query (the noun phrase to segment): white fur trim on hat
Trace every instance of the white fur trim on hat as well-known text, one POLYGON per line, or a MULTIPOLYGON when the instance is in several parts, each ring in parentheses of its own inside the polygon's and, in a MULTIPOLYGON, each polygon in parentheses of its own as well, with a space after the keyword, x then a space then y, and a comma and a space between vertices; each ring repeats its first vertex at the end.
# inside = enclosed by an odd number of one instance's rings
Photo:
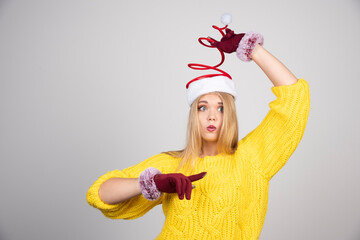
POLYGON ((195 99, 204 94, 214 92, 223 92, 228 93, 236 97, 235 85, 234 84, 233 80, 229 79, 228 77, 222 76, 214 76, 216 77, 205 78, 192 82, 189 86, 186 93, 187 93, 187 98, 189 106, 193 103, 195 99))

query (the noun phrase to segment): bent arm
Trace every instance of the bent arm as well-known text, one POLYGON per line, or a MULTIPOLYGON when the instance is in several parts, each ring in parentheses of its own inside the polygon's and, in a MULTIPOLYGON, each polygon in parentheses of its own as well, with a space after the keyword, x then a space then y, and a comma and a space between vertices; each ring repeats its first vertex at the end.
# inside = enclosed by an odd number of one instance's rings
POLYGON ((257 169, 268 179, 272 178, 285 164, 297 147, 304 133, 310 108, 310 95, 308 83, 303 79, 297 79, 283 64, 260 45, 256 45, 251 56, 253 60, 264 72, 273 84, 272 90, 277 98, 269 104, 270 110, 260 125, 239 142, 242 147, 237 149, 237 155, 246 157, 253 165, 257 169))
POLYGON ((140 217, 157 205, 162 203, 162 198, 160 198, 156 201, 150 201, 144 198, 141 194, 137 196, 132 197, 124 190, 129 188, 128 184, 122 179, 130 178, 130 182, 137 174, 136 172, 134 176, 135 167, 131 167, 121 171, 117 170, 111 171, 99 177, 92 185, 89 189, 87 193, 87 202, 92 206, 100 210, 106 217, 114 219, 134 219, 140 217), (114 184, 111 179, 119 179, 123 182, 120 184, 114 184), (102 198, 100 196, 100 187, 104 187, 101 194, 102 198), (110 193, 110 191, 115 191, 115 193, 110 193), (119 190, 123 194, 118 194, 119 190), (104 193, 105 191, 109 191, 109 193, 104 193), (130 198, 126 201, 125 198, 130 198), (110 181, 106 184, 104 183, 110 181), (103 197, 105 201, 102 200, 103 197), (109 203, 105 202, 108 201, 109 203))
POLYGON ((169 168, 173 169, 171 158, 165 154, 159 154, 147 159, 146 160, 128 168, 121 170, 113 170, 101 176, 92 184, 87 193, 87 202, 92 206, 100 210, 107 217, 114 219, 134 219, 140 217, 157 205, 162 203, 163 197, 165 195, 154 201, 150 201, 141 195, 140 187, 138 184, 138 178, 143 170, 149 167, 153 167, 158 169, 165 174, 169 168))
POLYGON ((138 179, 139 178, 112 178, 102 183, 99 189, 99 196, 102 201, 108 204, 116 204, 125 201, 142 194, 139 186, 138 179))
POLYGON ((276 58, 264 48, 261 45, 257 44, 252 53, 251 57, 254 62, 260 67, 270 80, 276 88, 276 86, 290 85, 293 84, 297 82, 297 78, 290 72, 284 64, 283 64, 276 58))

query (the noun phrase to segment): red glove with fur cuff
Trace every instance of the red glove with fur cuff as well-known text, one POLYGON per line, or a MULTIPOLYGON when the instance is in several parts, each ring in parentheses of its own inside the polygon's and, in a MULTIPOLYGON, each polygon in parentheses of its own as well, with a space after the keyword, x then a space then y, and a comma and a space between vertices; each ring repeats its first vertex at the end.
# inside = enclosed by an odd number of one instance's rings
POLYGON ((233 30, 226 28, 225 30, 226 34, 222 38, 220 41, 215 41, 217 40, 210 38, 214 42, 210 42, 211 46, 215 47, 222 51, 226 53, 231 53, 236 52, 238 58, 243 61, 251 61, 251 55, 253 50, 257 44, 263 45, 264 40, 262 35, 256 32, 251 31, 246 33, 235 34, 233 30))

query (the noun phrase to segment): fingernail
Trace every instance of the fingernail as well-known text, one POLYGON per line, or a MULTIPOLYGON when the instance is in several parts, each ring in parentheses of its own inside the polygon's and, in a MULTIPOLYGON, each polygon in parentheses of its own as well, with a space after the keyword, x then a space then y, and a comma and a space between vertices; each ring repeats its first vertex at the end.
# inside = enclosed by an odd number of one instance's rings
POLYGON ((195 187, 195 185, 192 185, 192 189, 196 188, 195 187))

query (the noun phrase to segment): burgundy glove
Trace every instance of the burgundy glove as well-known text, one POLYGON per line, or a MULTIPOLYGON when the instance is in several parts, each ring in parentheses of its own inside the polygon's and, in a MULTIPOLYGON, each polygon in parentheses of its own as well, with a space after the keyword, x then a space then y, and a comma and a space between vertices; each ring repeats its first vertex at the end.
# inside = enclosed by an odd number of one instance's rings
POLYGON ((186 194, 186 200, 190 200, 191 196, 192 184, 193 181, 196 181, 202 179, 207 173, 208 172, 203 172, 195 175, 187 176, 186 176, 181 173, 161 174, 155 174, 154 179, 157 189, 161 191, 161 192, 172 193, 177 193, 179 197, 179 199, 183 200, 184 198, 184 194, 186 194))
POLYGON ((209 44, 213 45, 212 46, 217 48, 221 50, 226 53, 230 53, 228 54, 235 52, 241 40, 245 34, 246 33, 236 34, 235 35, 234 31, 228 28, 225 29, 226 34, 222 38, 220 41, 220 42, 215 40, 215 39, 210 38, 215 41, 209 44))
POLYGON ((236 52, 237 56, 240 60, 248 62, 252 60, 251 55, 253 50, 257 44, 263 45, 264 40, 262 35, 256 32, 251 31, 246 33, 235 34, 233 30, 226 28, 225 31, 226 33, 219 42, 214 39, 210 38, 214 42, 210 42, 211 46, 215 47, 222 51, 226 53, 231 53, 236 52))

